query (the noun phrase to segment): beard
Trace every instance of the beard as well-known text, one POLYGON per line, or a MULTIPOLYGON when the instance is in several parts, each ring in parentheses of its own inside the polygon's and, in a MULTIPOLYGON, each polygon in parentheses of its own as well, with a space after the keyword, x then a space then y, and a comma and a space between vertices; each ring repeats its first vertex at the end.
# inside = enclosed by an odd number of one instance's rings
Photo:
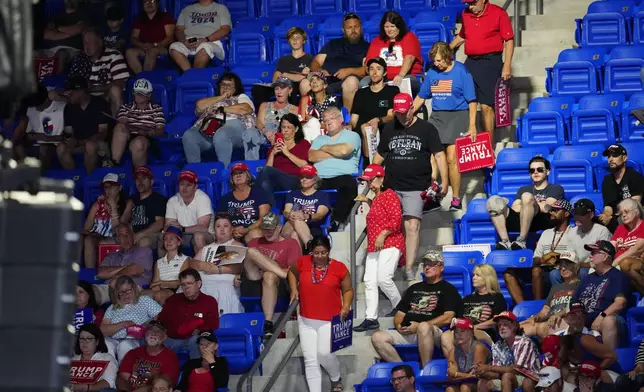
POLYGON ((614 164, 616 165, 609 165, 609 171, 614 172, 616 172, 620 170, 624 167, 624 164, 620 165, 614 164))
POLYGON ((145 340, 147 345, 150 346, 157 346, 161 343, 161 339, 155 336, 147 336, 145 340))
POLYGON ((360 42, 362 36, 358 35, 354 37, 347 36, 347 39, 350 44, 354 45, 360 42))

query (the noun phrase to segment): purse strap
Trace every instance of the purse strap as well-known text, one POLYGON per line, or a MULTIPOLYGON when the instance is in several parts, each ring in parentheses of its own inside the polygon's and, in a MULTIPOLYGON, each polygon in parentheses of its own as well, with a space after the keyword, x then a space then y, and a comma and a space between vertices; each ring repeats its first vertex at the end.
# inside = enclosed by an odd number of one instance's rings
POLYGON ((226 123, 226 114, 224 110, 224 107, 220 107, 218 108, 217 108, 214 115, 213 116, 209 116, 203 119, 200 129, 200 131, 204 131, 202 130, 213 120, 220 120, 222 125, 226 123), (224 118, 220 118, 216 116, 220 113, 223 117, 224 118))

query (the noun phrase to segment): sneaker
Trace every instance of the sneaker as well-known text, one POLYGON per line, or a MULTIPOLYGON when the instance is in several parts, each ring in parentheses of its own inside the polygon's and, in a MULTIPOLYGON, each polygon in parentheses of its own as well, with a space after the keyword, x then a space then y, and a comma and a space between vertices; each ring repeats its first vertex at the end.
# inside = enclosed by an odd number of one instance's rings
POLYGON ((459 198, 453 198, 450 204, 450 211, 462 210, 462 206, 461 199, 459 198))
POLYGON ((518 237, 516 241, 512 242, 511 246, 511 250, 525 250, 527 247, 525 240, 522 239, 518 237))
POLYGON ((441 204, 436 201, 433 199, 429 198, 425 200, 423 207, 423 212, 430 212, 437 211, 441 209, 441 204))
POLYGON ((264 340, 266 341, 270 340, 273 336, 274 332, 273 331, 274 326, 272 321, 265 321, 264 330, 264 340))
POLYGON ((380 328, 380 324, 377 320, 365 319, 361 324, 353 328, 353 331, 358 332, 364 332, 370 330, 377 330, 380 328))
POLYGON ((397 313, 399 311, 395 308, 393 308, 390 312, 385 315, 384 317, 394 317, 397 313))
POLYGON ((406 280, 411 281, 415 280, 416 279, 416 275, 413 269, 414 268, 409 269, 405 268, 404 270, 405 278, 406 280))
POLYGON ((497 242, 495 248, 497 250, 509 250, 513 249, 511 247, 512 245, 509 240, 502 240, 504 241, 497 242))

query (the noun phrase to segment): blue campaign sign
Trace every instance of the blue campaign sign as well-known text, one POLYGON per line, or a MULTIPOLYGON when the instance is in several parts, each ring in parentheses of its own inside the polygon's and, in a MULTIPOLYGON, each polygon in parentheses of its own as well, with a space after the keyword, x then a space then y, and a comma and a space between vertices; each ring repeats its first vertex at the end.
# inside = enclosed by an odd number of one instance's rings
POLYGON ((331 352, 337 351, 341 349, 352 345, 352 333, 353 315, 353 311, 349 311, 344 321, 341 321, 340 315, 334 316, 331 321, 331 352))
POLYGON ((93 322, 93 310, 90 308, 82 308, 76 310, 74 318, 74 326, 77 332, 82 325, 93 322))

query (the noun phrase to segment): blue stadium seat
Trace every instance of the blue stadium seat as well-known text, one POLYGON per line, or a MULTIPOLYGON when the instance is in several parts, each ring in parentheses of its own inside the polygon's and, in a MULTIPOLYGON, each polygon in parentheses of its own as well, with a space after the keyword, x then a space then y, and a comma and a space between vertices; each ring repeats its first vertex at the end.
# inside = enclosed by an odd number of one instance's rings
POLYGON ((634 93, 641 92, 643 88, 641 76, 641 70, 644 65, 644 45, 635 45, 631 46, 621 46, 613 48, 610 53, 610 59, 605 63, 604 91, 607 93, 620 93, 625 94, 627 98, 634 93))
POLYGON ((644 338, 644 307, 634 307, 629 309, 627 313, 627 324, 630 340, 630 345, 636 347, 644 338))
POLYGON ((628 25, 634 6, 631 1, 595 1, 588 6, 587 14, 581 19, 576 19, 577 27, 575 34, 575 39, 582 47, 595 46, 614 46, 627 44, 629 36, 628 25))
POLYGON ((371 366, 368 371, 367 379, 384 379, 388 382, 391 377, 391 369, 396 366, 404 364, 410 366, 415 374, 419 374, 420 369, 418 363, 412 362, 389 363, 387 362, 380 362, 371 366))
POLYGON ((629 161, 634 161, 641 164, 644 163, 644 157, 638 152, 644 151, 644 140, 640 141, 636 141, 622 142, 621 145, 627 150, 628 156, 629 161))
POLYGON ((287 17, 291 17, 298 16, 299 12, 299 6, 297 0, 261 0, 260 9, 260 16, 265 18, 282 19, 287 17))
POLYGON ((605 148, 604 144, 584 144, 586 145, 572 146, 561 146, 555 149, 553 156, 553 161, 570 160, 587 160, 591 165, 593 167, 600 165, 603 159, 602 155, 605 148))
POLYGON ((343 20, 342 16, 330 16, 325 19, 322 23, 318 25, 318 45, 317 52, 319 52, 326 43, 331 40, 337 38, 342 38, 343 36, 342 25, 343 27, 343 20))
POLYGON ((78 274, 78 280, 83 280, 88 282, 92 284, 99 284, 104 283, 104 281, 95 279, 98 273, 97 268, 81 268, 78 274))
POLYGON ((176 89, 175 104, 176 116, 166 125, 166 134, 171 138, 181 137, 186 130, 190 128, 196 119, 195 110, 195 106, 197 101, 203 98, 211 97, 215 96, 215 88, 211 82, 207 80, 199 81, 180 81, 177 84, 176 89))
POLYGON ((272 36, 273 45, 272 62, 276 63, 280 57, 291 54, 291 50, 286 35, 289 29, 293 27, 301 27, 307 34, 307 40, 304 45, 303 50, 307 53, 314 54, 315 46, 314 44, 317 33, 318 22, 315 18, 305 17, 294 17, 283 20, 274 30, 272 36))
POLYGON ((205 68, 193 68, 186 71, 182 74, 179 78, 175 79, 177 84, 179 83, 192 82, 208 82, 215 86, 220 78, 227 70, 223 67, 209 67, 205 68))
POLYGON ((476 266, 484 261, 482 253, 479 251, 467 251, 463 252, 443 252, 444 264, 446 267, 459 266, 464 267, 470 271, 470 274, 476 266))
POLYGON ((565 160, 553 161, 551 164, 551 171, 550 180, 556 184, 564 184, 567 198, 580 194, 594 191, 595 187, 595 183, 593 173, 593 168, 587 160, 580 159, 578 160, 565 160))
POLYGON ((344 14, 344 6, 342 0, 304 0, 304 15, 309 16, 320 18, 329 15, 344 14))
POLYGON ((617 137, 617 130, 619 129, 624 98, 623 94, 606 94, 604 95, 593 95, 585 96, 580 100, 578 109, 573 112, 572 121, 571 142, 573 145, 585 143, 602 143, 615 144, 617 137))
POLYGON ((491 222, 486 206, 487 199, 481 198, 474 199, 468 204, 466 212, 462 217, 460 223, 459 236, 455 242, 461 244, 474 244, 485 243, 494 244, 496 241, 496 232, 491 222))
POLYGON ((445 359, 434 359, 429 361, 422 370, 420 375, 416 377, 416 381, 419 392, 441 392, 445 390, 445 385, 440 384, 448 381, 447 374, 448 361, 445 359))
POLYGON ((255 33, 247 32, 233 34, 230 43, 230 50, 229 63, 231 66, 242 65, 262 65, 268 63, 268 47, 267 38, 262 34, 258 32, 255 33))
POLYGON ((625 373, 630 372, 635 366, 635 362, 637 354, 637 347, 630 348, 618 348, 615 350, 617 354, 617 361, 620 366, 625 373))
POLYGON ((516 193, 520 187, 531 183, 528 168, 528 162, 533 157, 539 155, 547 157, 549 153, 548 147, 527 147, 525 148, 511 148, 500 151, 497 157, 496 166, 492 174, 491 190, 491 194, 506 197, 512 201, 516 193))
POLYGON ((620 135, 623 142, 644 140, 644 124, 636 124, 637 120, 631 113, 634 109, 644 108, 644 93, 640 92, 632 95, 622 113, 622 126, 620 130, 620 135))
POLYGON ((387 0, 348 0, 348 12, 356 13, 363 16, 367 16, 375 14, 380 14, 387 9, 387 0))
MULTIPOLYGON (((599 215, 603 210, 603 203, 602 194, 599 192, 591 192, 589 193, 579 194, 575 196, 570 199, 571 204, 574 206, 575 203, 581 199, 585 198, 591 200, 595 205, 595 215, 599 215)), ((601 187, 602 179, 598 179, 601 187)))
POLYGON ((640 3, 639 7, 634 11, 632 22, 632 26, 631 43, 635 45, 644 44, 644 5, 640 3))
POLYGON ((532 267, 533 259, 533 254, 532 250, 511 251, 500 251, 494 250, 487 255, 486 259, 486 263, 491 265, 497 273, 498 280, 500 285, 501 291, 509 307, 513 306, 514 302, 507 289, 503 275, 508 268, 528 268, 532 267))
POLYGON ((256 18, 258 14, 255 8, 255 4, 253 0, 220 0, 219 2, 227 7, 230 13, 233 24, 243 20, 244 21, 249 19, 256 18))
MULTIPOLYGON (((84 181, 86 176, 86 172, 84 168, 76 168, 78 169, 66 170, 68 169, 52 170, 48 171, 43 177, 60 180, 72 180, 74 183, 74 197, 83 202, 84 188, 84 181)), ((86 206, 87 210, 90 207, 86 206)))
MULTIPOLYGON (((157 192, 167 198, 173 196, 176 192, 176 181, 178 174, 178 169, 176 165, 170 164, 162 164, 158 165, 149 165, 148 167, 152 172, 153 176, 153 180, 152 190, 157 192)), ((130 194, 134 194, 136 191, 136 187, 133 180, 130 189, 130 194)))
POLYGON ((393 9, 397 11, 408 11, 415 12, 418 10, 429 9, 433 8, 432 0, 393 0, 393 9))
POLYGON ((516 305, 512 311, 517 317, 519 321, 523 321, 540 312, 542 308, 545 303, 545 300, 534 300, 530 301, 525 301, 521 303, 516 305))
MULTIPOLYGON (((598 189, 601 190, 603 180, 606 175, 610 173, 607 161, 603 161, 602 164, 594 169, 595 173, 595 177, 598 183, 598 189)), ((631 168, 638 172, 642 173, 642 168, 639 162, 634 160, 640 158, 636 155, 632 160, 629 155, 629 159, 630 160, 626 161, 626 166, 631 168)), ((638 151, 636 150, 630 150, 633 151, 638 151)))
POLYGON ((262 65, 238 66, 231 69, 231 71, 240 77, 246 94, 250 97, 253 84, 266 83, 270 83, 272 80, 272 76, 274 72, 274 66, 269 64, 262 65))
POLYGON ((546 90, 554 96, 563 95, 570 95, 578 98, 586 94, 595 94, 601 91, 603 84, 603 77, 601 68, 606 61, 607 49, 600 47, 590 47, 592 48, 574 49, 565 49, 559 54, 558 59, 554 66, 546 68, 547 75, 546 84, 546 90))
POLYGON ((366 42, 370 42, 379 36, 380 28, 380 23, 382 15, 377 14, 373 14, 371 17, 363 19, 363 36, 366 42))
POLYGON ((218 162, 196 163, 187 163, 181 170, 192 170, 198 175, 198 188, 205 192, 209 196, 213 203, 213 209, 216 210, 218 201, 221 194, 221 185, 223 180, 225 171, 223 163, 216 161, 218 162))
POLYGON ((88 211, 94 201, 96 201, 97 197, 103 194, 103 188, 101 185, 104 176, 109 173, 115 173, 119 175, 119 179, 123 189, 127 193, 131 179, 131 174, 124 168, 112 167, 114 168, 97 168, 90 174, 86 176, 83 183, 84 193, 84 203, 88 211))
POLYGON ((429 64, 429 52, 434 44, 439 41, 450 42, 452 38, 449 28, 442 21, 444 15, 441 13, 435 12, 434 20, 430 20, 431 13, 424 12, 422 20, 418 15, 411 26, 411 31, 416 34, 421 46, 421 52, 425 64, 429 64))
POLYGON ((570 126, 570 120, 574 103, 574 98, 569 96, 559 96, 557 97, 537 97, 530 102, 528 112, 522 117, 517 119, 517 139, 522 146, 545 146, 552 150, 557 146, 565 144, 570 126))
POLYGON ((193 4, 197 2, 197 0, 174 0, 174 5, 173 9, 174 15, 174 19, 177 20, 180 14, 182 9, 189 5, 193 4))
POLYGON ((443 279, 448 282, 455 286, 461 296, 464 297, 472 293, 472 283, 470 271, 468 267, 464 266, 447 266, 447 264, 444 268, 443 279))
POLYGON ((264 331, 265 315, 261 312, 254 312, 252 313, 225 314, 220 317, 219 328, 240 329, 245 329, 249 331, 253 340, 254 351, 256 359, 261 353, 264 331))
POLYGON ((226 357, 228 364, 230 374, 242 374, 247 372, 252 366, 256 359, 253 338, 251 334, 247 329, 237 328, 217 328, 214 332, 217 337, 219 346, 218 350, 218 354, 226 357))

